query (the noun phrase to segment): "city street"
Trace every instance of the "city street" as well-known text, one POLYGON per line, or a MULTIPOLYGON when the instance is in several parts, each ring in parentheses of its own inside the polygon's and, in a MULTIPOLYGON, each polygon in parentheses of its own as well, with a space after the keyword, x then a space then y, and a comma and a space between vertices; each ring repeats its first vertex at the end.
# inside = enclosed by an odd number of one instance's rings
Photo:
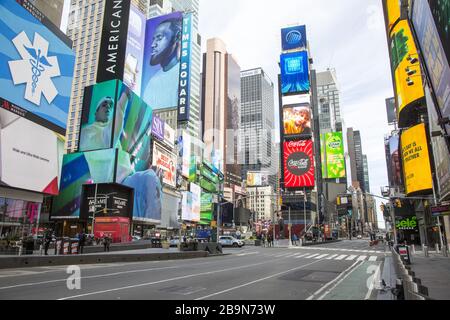
POLYGON ((188 260, 122 264, 88 265, 81 266, 81 288, 77 290, 68 290, 67 280, 70 275, 66 273, 67 267, 46 267, 0 270, 0 299, 59 299, 63 300, 84 299, 127 299, 202 300, 253 300, 352 300, 377 299, 379 275, 382 269, 385 256, 385 246, 369 247, 367 240, 344 241, 319 246, 284 248, 267 248, 248 246, 241 249, 224 249, 225 256, 188 260))

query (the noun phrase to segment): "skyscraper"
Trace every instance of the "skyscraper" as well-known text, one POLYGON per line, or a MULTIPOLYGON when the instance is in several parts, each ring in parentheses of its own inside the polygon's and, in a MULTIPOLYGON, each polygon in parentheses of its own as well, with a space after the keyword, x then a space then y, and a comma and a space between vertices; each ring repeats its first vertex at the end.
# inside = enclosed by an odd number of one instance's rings
POLYGON ((242 99, 241 110, 241 148, 242 178, 246 180, 248 171, 264 171, 269 173, 269 184, 276 190, 278 167, 278 155, 275 150, 274 125, 274 86, 272 81, 264 71, 260 68, 246 70, 241 72, 241 95, 242 99))
MULTIPOLYGON (((200 108, 200 84, 201 62, 201 38, 198 32, 199 28, 199 0, 150 0, 148 4, 148 10, 147 14, 148 18, 151 18, 176 11, 189 12, 193 12, 192 25, 192 43, 190 83, 191 88, 190 101, 190 120, 182 126, 186 129, 190 135, 196 138, 200 138, 202 134, 200 131, 200 123, 201 119, 200 108)), ((159 110, 155 113, 166 121, 172 128, 177 128, 177 108, 169 108, 171 109, 159 110)))
MULTIPOLYGON (((76 58, 69 113, 66 138, 66 152, 74 152, 77 148, 79 137, 79 124, 81 120, 81 116, 84 88, 96 83, 96 78, 102 30, 103 26, 103 17, 105 0, 95 0, 87 1, 71 0, 68 23, 67 34, 73 41, 73 48, 76 54, 76 58)), ((143 0, 132 0, 131 3, 139 8, 145 8, 143 0)))
POLYGON ((342 131, 340 104, 339 90, 336 73, 335 69, 327 69, 327 71, 317 73, 317 90, 319 103, 320 123, 320 128, 321 134, 338 131, 342 131))
POLYGON ((234 57, 227 52, 226 47, 222 40, 214 38, 207 41, 207 49, 203 59, 202 86, 202 109, 203 137, 205 145, 204 155, 204 159, 212 163, 225 174, 225 188, 233 188, 233 185, 241 186, 241 169, 237 162, 237 158, 239 145, 238 137, 235 133, 240 126, 241 118, 239 115, 241 98, 240 87, 240 68, 234 57))
POLYGON ((59 28, 61 24, 64 4, 64 0, 30 0, 31 3, 40 11, 54 24, 59 28))

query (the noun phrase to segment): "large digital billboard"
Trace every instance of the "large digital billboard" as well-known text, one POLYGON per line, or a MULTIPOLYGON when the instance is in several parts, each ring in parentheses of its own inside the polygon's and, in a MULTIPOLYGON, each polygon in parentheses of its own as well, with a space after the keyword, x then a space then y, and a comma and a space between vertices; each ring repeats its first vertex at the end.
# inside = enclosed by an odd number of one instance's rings
POLYGON ((117 166, 115 182, 133 188, 134 190, 133 220, 150 223, 158 223, 161 221, 162 191, 162 187, 163 171, 151 165, 150 161, 145 161, 134 157, 119 149, 117 159, 117 166))
POLYGON ((343 136, 342 132, 336 132, 332 133, 321 134, 322 145, 324 149, 325 161, 325 166, 323 166, 324 172, 323 178, 328 179, 333 179, 344 178, 346 175, 345 161, 344 152, 344 145, 343 136))
POLYGON ((285 51, 305 49, 307 47, 306 28, 305 24, 300 26, 295 26, 281 29, 282 45, 282 50, 285 51))
POLYGON ((191 217, 191 221, 199 222, 200 221, 201 203, 201 187, 193 183, 190 183, 190 189, 192 196, 192 200, 191 217))
POLYGON ((180 70, 181 48, 183 17, 181 12, 177 12, 147 20, 146 27, 146 32, 144 53, 141 98, 150 105, 153 110, 171 107, 178 107, 180 70))
POLYGON ((188 121, 190 117, 190 95, 191 87, 190 83, 191 71, 191 59, 193 35, 192 34, 192 13, 185 13, 183 19, 183 25, 182 34, 181 49, 180 68, 179 85, 178 108, 178 121, 188 121))
POLYGON ((284 184, 285 188, 293 188, 314 187, 315 183, 315 176, 313 144, 312 140, 302 140, 300 141, 288 141, 283 143, 283 149, 284 159, 283 163, 284 175, 284 184))
POLYGON ((267 172, 247 172, 247 187, 263 186, 267 186, 269 185, 268 174, 267 172))
POLYGON ((433 186, 428 145, 428 143, 424 124, 420 124, 403 132, 401 136, 401 144, 403 165, 406 191, 407 195, 409 195, 423 191, 430 191, 433 186))
POLYGON ((416 102, 422 101, 424 97, 423 81, 421 75, 422 73, 419 62, 412 63, 414 57, 417 61, 418 54, 410 28, 407 20, 400 20, 395 26, 391 34, 391 60, 392 68, 394 71, 397 102, 399 115, 398 119, 401 126, 404 119, 404 111, 409 106, 416 102))
POLYGON ((305 51, 298 52, 282 54, 280 58, 281 76, 281 89, 282 95, 291 95, 305 93, 310 92, 309 66, 308 53, 305 51))
POLYGON ((403 185, 402 180, 402 169, 401 165, 400 144, 400 137, 397 135, 393 135, 387 139, 386 143, 387 143, 386 149, 387 153, 387 162, 389 175, 389 183, 390 187, 395 188, 401 187, 403 185))
POLYGON ((151 151, 150 146, 152 123, 152 109, 127 87, 121 81, 115 80, 111 80, 88 87, 85 90, 79 144, 79 151, 83 152, 108 148, 119 148, 136 156, 136 157, 146 160, 151 151))
POLYGON ((75 58, 75 54, 67 44, 45 26, 29 12, 15 1, 11 0, 0 0, 0 107, 10 106, 10 110, 19 115, 59 133, 64 134, 66 129, 71 91, 75 58), (13 105, 7 104, 5 100, 13 105))
POLYGON ((388 35, 392 29, 392 28, 396 22, 400 19, 401 15, 401 0, 383 0, 384 5, 385 9, 387 12, 387 25, 388 35))
POLYGON ((64 150, 64 137, 48 129, 10 112, 0 108, 0 186, 6 186, 53 195, 58 195, 58 178, 60 170, 60 164, 64 150))
POLYGON ((60 192, 58 196, 54 198, 51 217, 53 219, 78 219, 80 215, 80 209, 83 184, 104 183, 110 183, 114 182, 115 167, 116 159, 116 149, 106 149, 93 152, 65 154, 63 160, 60 185, 60 192))
POLYGON ((170 186, 174 188, 176 187, 176 182, 177 174, 176 170, 177 164, 177 158, 175 154, 166 150, 161 146, 156 143, 155 142, 153 150, 153 166, 156 166, 158 170, 161 170, 163 175, 163 183, 170 186))
MULTIPOLYGON (((449 30, 448 9, 450 5, 448 1, 436 1, 434 0, 429 2, 435 11, 432 13, 427 1, 414 1, 412 20, 422 54, 423 60, 427 70, 438 102, 438 106, 442 117, 450 117, 450 74, 449 45, 448 38, 449 30), (447 13, 444 11, 437 13, 437 2, 441 2, 441 9, 447 8, 447 13), (441 29, 447 24, 447 30, 441 29), (446 16, 446 20, 440 20, 446 16), (437 17, 438 21, 434 24, 437 17), (432 18, 434 13, 435 19, 432 18)), ((447 133, 450 133, 450 125, 446 125, 447 133)))
POLYGON ((312 133, 311 124, 312 117, 311 116, 311 109, 309 104, 298 104, 294 105, 287 105, 283 107, 283 114, 284 136, 300 136, 311 137, 312 133))

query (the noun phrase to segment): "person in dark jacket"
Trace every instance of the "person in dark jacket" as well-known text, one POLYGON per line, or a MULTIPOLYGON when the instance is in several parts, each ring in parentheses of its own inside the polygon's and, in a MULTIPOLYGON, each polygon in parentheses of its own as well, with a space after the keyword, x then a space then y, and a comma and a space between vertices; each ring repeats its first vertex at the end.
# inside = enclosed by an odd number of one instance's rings
POLYGON ((83 249, 86 243, 86 234, 82 231, 79 235, 79 251, 78 249, 79 254, 83 254, 83 249))

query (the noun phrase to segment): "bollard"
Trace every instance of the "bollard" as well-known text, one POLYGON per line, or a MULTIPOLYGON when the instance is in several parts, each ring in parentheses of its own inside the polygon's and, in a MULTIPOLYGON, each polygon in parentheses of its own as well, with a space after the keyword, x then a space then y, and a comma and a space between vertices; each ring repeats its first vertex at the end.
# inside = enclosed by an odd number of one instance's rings
POLYGON ((446 245, 444 245, 442 251, 442 253, 444 257, 448 257, 448 246, 446 245))
POLYGON ((440 253, 439 246, 438 244, 435 244, 435 250, 437 254, 440 253))
POLYGON ((412 254, 414 254, 415 256, 416 252, 415 250, 415 246, 413 243, 411 246, 411 250, 412 254))
POLYGON ((423 250, 425 257, 429 257, 428 246, 423 246, 423 250))

